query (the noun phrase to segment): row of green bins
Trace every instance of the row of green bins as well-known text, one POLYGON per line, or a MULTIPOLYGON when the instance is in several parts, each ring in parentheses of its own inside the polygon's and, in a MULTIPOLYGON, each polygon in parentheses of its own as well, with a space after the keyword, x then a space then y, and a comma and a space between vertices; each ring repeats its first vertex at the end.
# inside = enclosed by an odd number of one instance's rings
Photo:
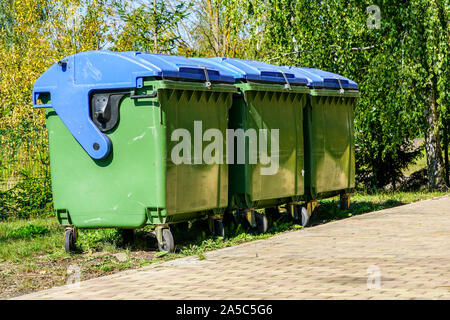
POLYGON ((269 224, 270 217, 277 214, 279 205, 287 205, 293 215, 297 215, 296 204, 305 199, 304 164, 305 160, 303 134, 303 110, 306 104, 309 91, 306 78, 288 70, 283 71, 280 67, 262 62, 238 59, 224 58, 214 58, 210 59, 198 59, 202 61, 211 61, 218 66, 227 67, 234 76, 238 93, 234 95, 233 104, 230 111, 229 128, 235 132, 234 149, 234 161, 229 166, 229 209, 234 211, 239 218, 248 223, 259 232, 266 232, 269 224), (245 162, 239 161, 239 152, 245 153, 245 162), (245 144, 243 138, 237 134, 239 129, 245 138, 245 144))
POLYGON ((55 213, 60 223, 66 227, 65 238, 66 251, 74 251, 78 228, 120 228, 128 235, 134 229, 151 224, 156 226, 156 235, 160 250, 171 251, 175 248, 169 225, 207 217, 215 217, 218 223, 228 204, 228 168, 221 154, 217 154, 214 162, 207 164, 201 160, 204 145, 202 133, 210 129, 219 130, 225 137, 228 120, 228 111, 232 104, 235 89, 233 76, 205 62, 201 63, 182 57, 134 52, 93 51, 76 54, 63 59, 51 67, 36 81, 33 92, 33 103, 35 108, 46 108, 47 126, 49 139, 51 178, 55 213))
POLYGON ((294 73, 298 76, 305 76, 308 80, 308 85, 311 89, 304 117, 305 147, 306 187, 308 215, 311 215, 318 199, 341 195, 341 209, 347 209, 350 204, 350 195, 355 186, 355 155, 353 123, 354 119, 354 109, 357 99, 360 95, 358 85, 349 79, 339 75, 317 69, 307 68, 291 67, 285 69, 294 73))

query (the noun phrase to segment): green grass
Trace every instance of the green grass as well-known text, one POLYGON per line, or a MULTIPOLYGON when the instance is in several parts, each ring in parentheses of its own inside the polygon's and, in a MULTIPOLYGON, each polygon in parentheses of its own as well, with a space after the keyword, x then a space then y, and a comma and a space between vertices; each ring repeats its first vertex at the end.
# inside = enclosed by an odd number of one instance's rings
POLYGON ((447 193, 441 192, 391 192, 387 193, 370 194, 364 193, 357 193, 352 196, 352 203, 349 210, 341 210, 339 207, 339 197, 321 200, 319 208, 319 214, 313 218, 313 222, 319 222, 324 223, 365 213, 389 208, 431 198, 445 195, 447 193))
POLYGON ((34 254, 45 252, 45 253, 54 251, 59 249, 61 240, 63 237, 63 231, 55 218, 34 218, 36 219, 24 220, 17 219, 0 223, 0 240, 1 244, 0 249, 0 263, 2 260, 15 261, 20 261, 33 255, 34 254), (39 234, 32 235, 29 231, 27 234, 26 230, 32 230, 33 229, 47 230, 39 234))
MULTIPOLYGON (((77 244, 79 253, 67 254, 64 250, 64 231, 54 217, 27 219, 29 220, 12 220, 0 222, 0 298, 5 298, 65 283, 67 276, 67 268, 72 265, 78 265, 82 271, 82 280, 132 268, 136 268, 147 265, 186 256, 197 256, 199 260, 207 259, 206 252, 251 241, 266 239, 280 233, 302 229, 300 225, 294 223, 287 214, 281 214, 276 218, 266 234, 257 234, 246 230, 239 224, 230 223, 226 228, 226 238, 211 237, 204 222, 193 224, 188 232, 173 227, 174 236, 178 249, 175 253, 157 253, 155 236, 149 232, 154 228, 150 226, 135 232, 135 242, 128 246, 124 243, 120 232, 114 229, 80 230, 77 244)), ((321 224, 373 211, 392 207, 425 199, 445 195, 439 192, 430 193, 422 192, 399 192, 395 193, 382 193, 374 195, 358 193, 352 196, 352 204, 349 210, 340 210, 338 197, 322 200, 311 221, 312 225, 321 224)))

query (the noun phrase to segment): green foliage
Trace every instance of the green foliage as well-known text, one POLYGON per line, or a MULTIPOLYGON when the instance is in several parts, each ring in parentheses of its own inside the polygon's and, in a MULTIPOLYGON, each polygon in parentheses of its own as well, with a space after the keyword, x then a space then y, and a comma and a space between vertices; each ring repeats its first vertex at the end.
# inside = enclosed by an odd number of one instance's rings
POLYGON ((402 175, 401 170, 414 160, 420 151, 411 149, 411 140, 424 135, 433 124, 428 123, 425 116, 430 109, 431 86, 435 90, 434 95, 439 106, 435 121, 442 122, 441 111, 447 109, 449 85, 448 60, 448 45, 450 41, 448 31, 448 1, 409 1, 400 3, 395 1, 343 1, 339 0, 319 1, 270 0, 265 7, 266 17, 261 23, 265 31, 261 50, 256 56, 272 63, 320 68, 344 75, 356 81, 360 85, 361 95, 355 111, 355 116, 357 171, 360 182, 366 185, 381 188, 390 183, 395 184, 402 175), (377 3, 381 9, 380 29, 367 28, 367 6, 377 3))
POLYGON ((118 15, 124 24, 119 33, 115 44, 116 50, 121 51, 133 50, 138 51, 161 53, 169 53, 174 51, 182 38, 177 33, 177 24, 187 16, 187 10, 191 7, 182 2, 170 8, 166 1, 158 0, 154 0, 151 5, 143 3, 136 7, 130 6, 126 3, 117 3, 116 6, 118 15))
POLYGON ((105 244, 111 245, 113 249, 121 240, 120 232, 116 229, 94 229, 92 230, 79 230, 78 235, 77 246, 82 250, 91 251, 96 251, 100 250, 105 247, 105 244))
POLYGON ((51 188, 50 184, 48 180, 32 179, 25 176, 24 180, 18 183, 13 189, 9 190, 9 195, 3 208, 7 213, 8 217, 28 218, 33 216, 44 215, 48 215, 52 213, 52 208, 51 203, 52 199, 51 188))
POLYGON ((155 253, 154 257, 159 258, 157 257, 162 257, 168 254, 168 251, 162 251, 155 253))
POLYGON ((16 229, 10 232, 7 236, 7 238, 12 239, 28 239, 33 238, 35 237, 49 234, 50 232, 46 227, 42 226, 38 226, 31 224, 30 225, 24 226, 18 229, 16 229))
POLYGON ((11 217, 28 218, 32 216, 44 215, 52 213, 52 198, 46 135, 45 129, 30 126, 25 121, 15 128, 0 128, 0 143, 1 147, 0 156, 0 219, 5 219, 11 217))
POLYGON ((189 48, 179 48, 188 55, 204 56, 208 57, 217 56, 227 56, 243 58, 253 58, 255 49, 262 31, 257 29, 258 25, 258 21, 261 17, 259 9, 259 0, 194 0, 193 14, 190 15, 187 23, 183 24, 189 48))
POLYGON ((4 41, 10 41, 13 37, 13 33, 14 19, 11 8, 12 2, 12 0, 5 0, 0 3, 0 27, 1 33, 6 35, 4 41))

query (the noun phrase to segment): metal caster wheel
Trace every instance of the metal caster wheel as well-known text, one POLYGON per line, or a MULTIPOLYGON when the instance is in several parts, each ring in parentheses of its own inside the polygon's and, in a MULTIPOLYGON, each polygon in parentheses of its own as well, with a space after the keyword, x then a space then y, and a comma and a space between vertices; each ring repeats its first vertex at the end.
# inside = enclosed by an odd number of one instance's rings
POLYGON ((306 208, 302 206, 300 208, 300 215, 299 220, 300 224, 304 227, 308 226, 310 218, 310 217, 306 208))
POLYGON ((217 237, 225 237, 225 231, 223 221, 220 219, 217 219, 213 220, 213 235, 217 237))
POLYGON ((286 208, 288 213, 289 213, 291 219, 296 222, 300 220, 299 214, 298 213, 299 209, 298 209, 299 207, 297 203, 288 203, 290 204, 286 204, 286 208))
POLYGON ((340 209, 343 210, 349 210, 351 201, 350 198, 350 194, 341 194, 340 197, 340 209))
POLYGON ((261 213, 255 212, 254 215, 255 215, 256 229, 259 234, 266 233, 268 229, 269 225, 267 217, 261 213))
POLYGON ((76 235, 77 231, 72 228, 67 228, 65 231, 65 251, 68 253, 73 253, 76 249, 76 235))
POLYGON ((159 231, 157 229, 157 232, 161 232, 160 233, 159 237, 157 234, 158 240, 158 247, 159 251, 163 251, 172 252, 174 251, 174 240, 171 231, 167 228, 163 228, 163 229, 159 231))

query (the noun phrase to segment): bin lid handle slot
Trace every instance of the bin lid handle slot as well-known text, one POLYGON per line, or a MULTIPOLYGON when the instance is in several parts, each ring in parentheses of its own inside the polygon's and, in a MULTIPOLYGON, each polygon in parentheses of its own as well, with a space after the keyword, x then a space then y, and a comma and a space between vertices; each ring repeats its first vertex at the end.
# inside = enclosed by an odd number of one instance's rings
POLYGON ((157 90, 149 94, 145 94, 137 95, 135 91, 131 90, 130 93, 130 99, 135 99, 152 98, 156 98, 158 93, 157 90))

